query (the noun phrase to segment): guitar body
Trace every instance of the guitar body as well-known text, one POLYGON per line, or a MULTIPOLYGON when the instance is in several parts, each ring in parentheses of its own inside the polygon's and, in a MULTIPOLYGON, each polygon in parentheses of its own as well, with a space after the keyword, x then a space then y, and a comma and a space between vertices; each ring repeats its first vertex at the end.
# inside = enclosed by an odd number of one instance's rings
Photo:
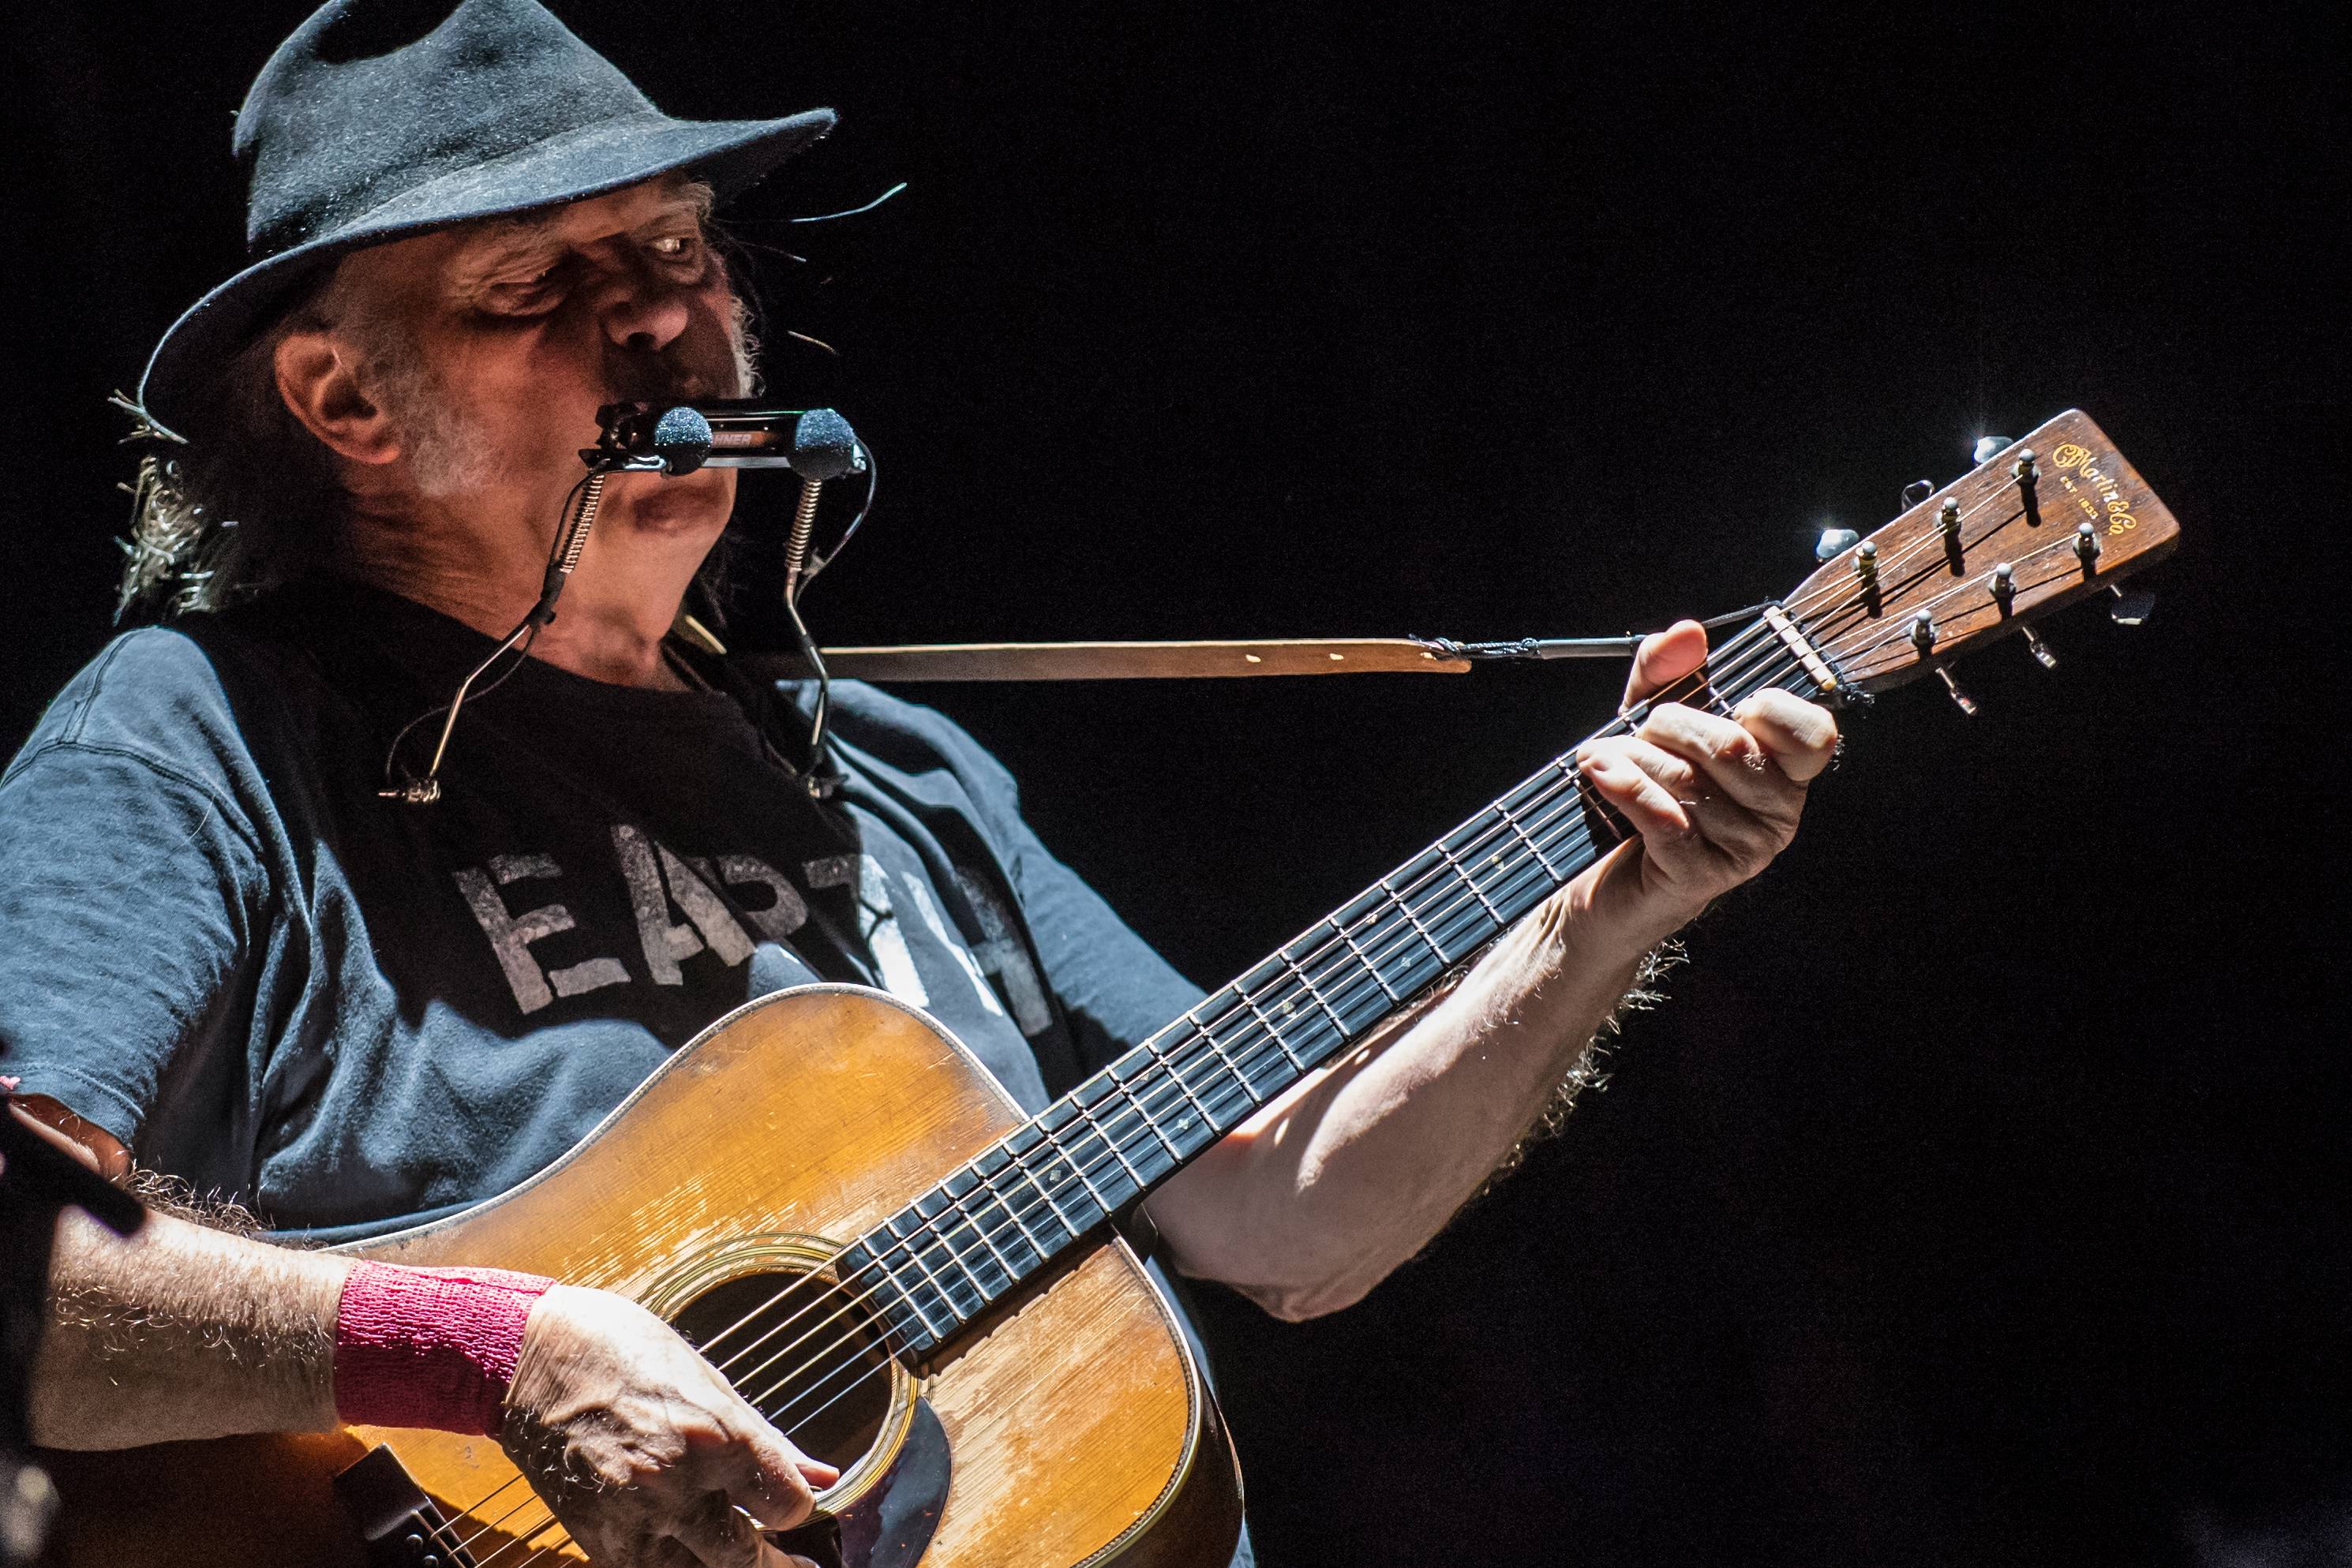
MULTIPOLYGON (((624 1293, 677 1321, 705 1312, 699 1343, 795 1274, 808 1291, 833 1288, 805 1273, 1020 1124, 1023 1113, 954 1038, 924 1015, 876 990, 829 985, 796 988, 741 1008, 683 1049, 564 1159, 515 1190, 453 1218, 350 1249, 384 1262, 512 1268, 624 1293)), ((1019 1292, 918 1376, 869 1354, 860 1397, 833 1406, 830 1442, 805 1445, 845 1471, 819 1501, 829 1519, 792 1548, 845 1568, 1058 1568, 1100 1563, 1223 1568, 1240 1528, 1239 1474, 1213 1401, 1169 1307, 1124 1242, 1108 1236, 1019 1292)), ((426 1432, 354 1429, 324 1436, 236 1438, 105 1454, 45 1454, 67 1505, 56 1542, 70 1568, 307 1568, 395 1561, 370 1551, 333 1485, 336 1475, 382 1443, 448 1523, 439 1537, 487 1568, 588 1561, 550 1521, 493 1440, 426 1432)), ((725 1369, 742 1333, 710 1354, 725 1369)), ((761 1404, 747 1365, 733 1375, 761 1404)), ((762 1354, 792 1344, 798 1323, 762 1354)))

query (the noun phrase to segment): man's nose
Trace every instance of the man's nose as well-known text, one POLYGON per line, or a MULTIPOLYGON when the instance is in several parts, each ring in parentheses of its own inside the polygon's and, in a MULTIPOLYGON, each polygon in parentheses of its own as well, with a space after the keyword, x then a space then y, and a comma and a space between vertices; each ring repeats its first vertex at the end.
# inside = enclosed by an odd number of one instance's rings
POLYGON ((656 352, 667 348, 685 331, 691 317, 686 293, 639 264, 608 274, 599 312, 606 337, 617 347, 639 352, 656 352))

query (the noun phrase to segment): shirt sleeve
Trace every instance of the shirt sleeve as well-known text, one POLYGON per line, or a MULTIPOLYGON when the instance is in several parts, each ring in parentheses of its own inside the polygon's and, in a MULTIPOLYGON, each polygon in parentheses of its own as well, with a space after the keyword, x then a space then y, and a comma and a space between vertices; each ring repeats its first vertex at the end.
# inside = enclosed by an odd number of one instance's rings
POLYGON ((131 642, 172 636, 147 632, 114 643, 61 695, 0 781, 0 1042, 23 1093, 47 1095, 133 1146, 172 1082, 199 1069, 191 1057, 232 1046, 211 1040, 249 940, 265 881, 254 829, 222 781, 226 772, 200 759, 217 726, 183 708, 206 700, 188 686, 192 652, 131 642))

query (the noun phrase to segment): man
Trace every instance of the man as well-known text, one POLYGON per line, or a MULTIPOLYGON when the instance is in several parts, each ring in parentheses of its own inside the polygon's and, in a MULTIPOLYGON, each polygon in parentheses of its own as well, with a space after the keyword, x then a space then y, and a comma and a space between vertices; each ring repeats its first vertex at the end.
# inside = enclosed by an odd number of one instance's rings
MULTIPOLYGON (((381 795, 416 772, 453 684, 530 611, 597 407, 620 398, 730 395, 750 374, 739 299, 704 231, 708 206, 830 129, 829 113, 714 126, 668 120, 530 0, 469 0, 450 9, 337 0, 272 57, 238 120, 257 262, 188 313, 156 350, 141 401, 187 444, 152 481, 128 591, 205 610, 119 639, 62 694, 0 784, 0 1023, 30 1112, 77 1138, 118 1176, 136 1163, 233 1196, 278 1232, 276 1243, 161 1218, 127 1249, 69 1230, 54 1277, 63 1303, 35 1379, 35 1432, 51 1446, 103 1447, 366 1420, 426 1397, 383 1373, 404 1354, 456 1374, 430 1418, 496 1436, 598 1563, 744 1564, 830 1480, 657 1319, 614 1295, 518 1277, 433 1278, 305 1249, 447 1214, 521 1181, 578 1139, 672 1050, 740 1001, 818 977, 877 984, 939 1014, 1031 1108, 1198 998, 1027 832, 1003 770, 939 716, 854 686, 839 690, 833 754, 809 755, 797 693, 761 692, 670 636, 732 509, 732 473, 616 476, 559 612, 501 686, 468 705, 432 805, 381 795)), ((1428 1242, 1538 1118, 1658 943, 1783 847, 1835 735, 1820 708, 1770 693, 1727 718, 1661 704, 1634 737, 1591 747, 1586 774, 1639 832, 1514 928, 1441 998, 1268 1106, 1149 1200, 1168 1259, 1295 1319, 1347 1306, 1428 1242)), ((1630 695, 1654 692, 1702 661, 1704 633, 1687 622, 1643 646, 1630 695)))

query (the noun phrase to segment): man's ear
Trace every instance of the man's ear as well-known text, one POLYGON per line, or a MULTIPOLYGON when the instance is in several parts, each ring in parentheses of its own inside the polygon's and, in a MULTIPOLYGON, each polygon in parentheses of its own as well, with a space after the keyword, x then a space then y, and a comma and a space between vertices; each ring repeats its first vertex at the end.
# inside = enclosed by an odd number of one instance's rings
POLYGON ((273 358, 277 390, 297 419, 325 445, 342 457, 371 465, 391 463, 401 455, 397 433, 386 413, 366 394, 353 372, 353 353, 329 329, 304 329, 289 332, 278 343, 273 358))

